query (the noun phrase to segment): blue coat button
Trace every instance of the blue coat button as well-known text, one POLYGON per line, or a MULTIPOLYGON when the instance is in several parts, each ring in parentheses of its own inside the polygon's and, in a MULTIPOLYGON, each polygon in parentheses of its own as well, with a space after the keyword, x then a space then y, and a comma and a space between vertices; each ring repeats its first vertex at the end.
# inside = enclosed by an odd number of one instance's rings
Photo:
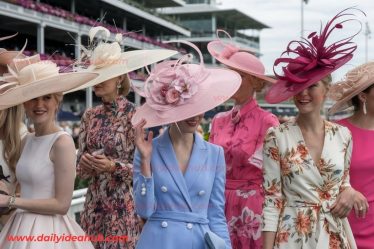
POLYGON ((161 227, 166 228, 168 225, 169 224, 165 221, 164 220, 161 224, 161 227))

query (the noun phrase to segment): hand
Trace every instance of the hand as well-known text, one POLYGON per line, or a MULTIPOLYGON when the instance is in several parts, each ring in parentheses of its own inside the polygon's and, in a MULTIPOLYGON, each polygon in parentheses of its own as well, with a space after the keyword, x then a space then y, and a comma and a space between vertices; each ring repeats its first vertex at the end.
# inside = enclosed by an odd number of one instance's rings
POLYGON ((97 155, 93 156, 88 154, 88 158, 90 158, 91 162, 92 162, 91 167, 96 171, 100 173, 107 172, 113 172, 115 169, 114 162, 110 160, 104 155, 97 155))
POLYGON ((135 125, 135 144, 141 156, 141 171, 144 176, 149 177, 151 176, 151 171, 150 164, 152 152, 152 145, 153 133, 151 130, 148 134, 148 137, 146 141, 145 138, 145 132, 143 128, 146 123, 145 119, 142 119, 139 123, 135 125))
POLYGON ((354 208, 356 217, 359 218, 365 218, 366 215, 369 209, 369 205, 366 198, 359 192, 357 191, 355 191, 354 204, 354 208))
POLYGON ((94 168, 92 166, 93 162, 91 161, 91 157, 93 157, 89 155, 91 154, 85 153, 81 156, 80 162, 79 160, 79 165, 82 170, 86 172, 90 172, 94 171, 94 168))
POLYGON ((333 216, 341 218, 346 218, 353 207, 354 203, 355 192, 356 192, 353 188, 349 187, 348 187, 342 191, 338 196, 335 202, 330 209, 333 216))
POLYGON ((137 220, 140 228, 140 232, 142 230, 146 222, 146 219, 144 219, 137 215, 137 220))
POLYGON ((0 194, 0 207, 8 207, 9 200, 10 196, 8 195, 0 194))
POLYGON ((147 160, 145 161, 150 161, 152 152, 152 145, 153 133, 151 130, 148 134, 148 137, 146 141, 145 138, 145 131, 143 128, 146 123, 146 119, 142 119, 139 123, 134 126, 135 130, 135 144, 137 148, 141 155, 141 158, 147 160))

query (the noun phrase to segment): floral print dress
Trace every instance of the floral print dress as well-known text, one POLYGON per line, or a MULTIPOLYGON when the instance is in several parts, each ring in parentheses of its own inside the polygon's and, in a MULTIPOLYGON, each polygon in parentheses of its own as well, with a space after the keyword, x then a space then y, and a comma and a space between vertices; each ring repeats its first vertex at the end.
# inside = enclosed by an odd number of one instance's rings
POLYGON ((350 186, 349 179, 349 169, 352 147, 351 135, 348 129, 342 126, 325 121, 325 137, 320 161, 315 163, 309 153, 301 131, 294 119, 275 128, 270 128, 265 138, 264 151, 264 183, 265 199, 263 213, 263 231, 269 231, 276 232, 276 236, 274 248, 289 249, 355 249, 356 245, 347 218, 342 219, 332 216, 330 209, 340 192, 345 188, 350 186))
POLYGON ((114 241, 100 242, 93 243, 96 249, 104 249, 134 248, 140 232, 140 228, 134 207, 132 181, 132 164, 135 147, 134 140, 134 132, 131 122, 132 115, 134 114, 135 108, 133 104, 127 101, 125 97, 121 96, 111 103, 104 103, 92 109, 88 109, 83 116, 80 129, 79 142, 78 162, 83 153, 91 153, 101 151, 104 155, 115 162, 116 170, 112 173, 107 172, 103 173, 89 172, 82 169, 78 163, 77 170, 78 176, 85 179, 89 179, 89 185, 84 206, 84 210, 81 214, 81 225, 87 234, 96 236, 100 234, 107 238, 111 235, 120 236, 128 236, 127 243, 114 241))
POLYGON ((263 199, 262 183, 263 179, 262 168, 262 151, 265 134, 269 127, 279 125, 278 119, 272 114, 260 108, 255 100, 253 99, 241 106, 236 106, 230 111, 217 114, 213 120, 210 138, 210 142, 224 147, 226 166, 226 177, 225 196, 226 200, 225 211, 231 241, 233 249, 262 249, 261 230, 261 218, 263 199))

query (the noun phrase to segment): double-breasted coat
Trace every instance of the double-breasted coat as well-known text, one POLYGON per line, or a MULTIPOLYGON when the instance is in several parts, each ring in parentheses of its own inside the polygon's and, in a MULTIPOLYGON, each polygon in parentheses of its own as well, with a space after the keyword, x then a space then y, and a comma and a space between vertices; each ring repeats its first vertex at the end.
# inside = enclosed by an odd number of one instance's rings
POLYGON ((134 161, 134 190, 136 213, 147 220, 136 247, 140 249, 152 248, 157 249, 205 249, 204 233, 210 230, 225 240, 226 248, 231 248, 224 211, 225 197, 224 198, 225 175, 226 170, 223 149, 216 145, 211 144, 205 141, 195 132, 194 137, 194 144, 186 172, 183 174, 179 167, 167 128, 163 134, 153 140, 153 148, 151 161, 152 177, 146 178, 140 173, 140 154, 136 150, 134 161))

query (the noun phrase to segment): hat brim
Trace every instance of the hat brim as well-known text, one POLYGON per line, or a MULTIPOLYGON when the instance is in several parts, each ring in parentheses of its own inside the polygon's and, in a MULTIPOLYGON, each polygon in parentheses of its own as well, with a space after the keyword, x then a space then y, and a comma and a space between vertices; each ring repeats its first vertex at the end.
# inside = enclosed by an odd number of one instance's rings
POLYGON ((54 93, 59 93, 67 91, 71 89, 76 88, 88 81, 89 81, 97 77, 98 75, 97 73, 87 72, 81 72, 79 73, 67 73, 61 74, 36 81, 23 85, 13 88, 0 95, 0 110, 1 110, 20 104, 32 99, 42 96, 54 93))
POLYGON ((6 65, 11 63, 11 62, 17 55, 21 57, 18 58, 23 58, 27 57, 18 51, 2 51, 4 52, 0 52, 0 65, 6 65))
POLYGON ((279 103, 287 100, 301 92, 305 89, 321 80, 342 66, 350 60, 354 55, 350 55, 341 60, 337 62, 334 68, 317 68, 313 70, 305 72, 299 74, 300 77, 304 78, 308 78, 308 81, 304 83, 292 83, 288 81, 282 80, 277 80, 276 83, 269 88, 265 96, 265 99, 268 103, 273 104, 279 103))
POLYGON ((328 111, 329 115, 331 115, 337 112, 345 110, 353 106, 352 105, 351 99, 355 96, 369 87, 374 84, 374 79, 367 78, 362 80, 366 80, 366 82, 365 82, 356 89, 347 95, 345 96, 340 100, 335 103, 328 111))
MULTIPOLYGON (((273 84, 277 81, 276 80, 272 78, 262 74, 256 73, 255 71, 251 70, 250 69, 232 61, 232 60, 224 58, 217 56, 223 48, 222 43, 221 41, 213 41, 208 43, 207 47, 208 51, 211 55, 213 57, 218 61, 223 64, 229 67, 240 71, 244 73, 249 74, 256 77, 261 79, 269 83, 273 84), (221 48, 221 49, 218 48, 222 47, 221 48)), ((249 53, 250 51, 241 50, 249 53)))
POLYGON ((157 62, 178 54, 178 52, 173 50, 159 49, 153 50, 138 50, 130 51, 122 53, 119 63, 111 65, 96 69, 90 68, 81 72, 92 72, 100 74, 97 78, 75 89, 65 92, 67 93, 83 89, 94 86, 108 80, 130 72, 134 71, 143 67, 157 62))
MULTIPOLYGON (((239 74, 229 69, 205 69, 208 73, 207 78, 199 84, 199 88, 195 95, 183 104, 173 107, 170 109, 161 113, 151 108, 147 103, 147 102, 137 109, 132 119, 132 124, 135 125, 143 118, 147 121, 145 128, 153 127, 178 122, 190 118, 208 111, 230 99, 233 94, 238 90, 241 84, 241 78, 239 74), (216 87, 218 83, 219 87, 216 87)), ((198 65, 188 65, 197 67, 198 71, 198 65)))

